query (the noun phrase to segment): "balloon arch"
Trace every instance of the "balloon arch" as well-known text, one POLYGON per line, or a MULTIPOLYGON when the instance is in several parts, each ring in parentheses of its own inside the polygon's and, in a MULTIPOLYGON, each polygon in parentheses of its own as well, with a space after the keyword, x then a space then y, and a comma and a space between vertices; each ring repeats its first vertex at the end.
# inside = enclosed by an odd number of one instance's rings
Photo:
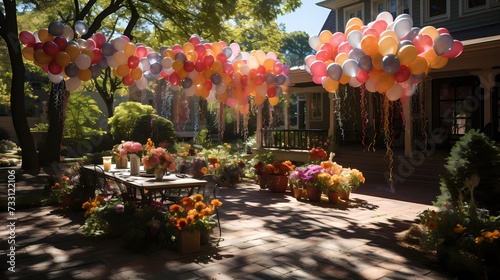
POLYGON ((146 88, 151 81, 165 79, 173 88, 179 88, 188 96, 199 96, 210 102, 217 101, 235 109, 239 114, 248 115, 250 108, 249 97, 253 97, 253 104, 262 105, 267 97, 270 106, 276 106, 279 101, 279 96, 286 91, 290 81, 289 75, 290 67, 281 63, 274 52, 265 53, 262 49, 246 52, 241 51, 238 42, 227 45, 224 41, 208 43, 197 35, 192 35, 184 45, 176 44, 170 48, 162 47, 158 52, 141 43, 132 43, 126 35, 109 40, 101 33, 96 33, 90 38, 85 40, 80 37, 88 32, 88 25, 82 21, 77 21, 73 28, 60 22, 51 22, 49 26, 33 32, 25 31, 20 32, 19 37, 23 45, 22 54, 25 59, 32 61, 46 72, 50 81, 57 84, 65 80, 65 86, 68 91, 76 91, 82 83, 98 77, 103 69, 111 68, 114 76, 120 78, 125 86, 135 85, 141 90, 146 88))

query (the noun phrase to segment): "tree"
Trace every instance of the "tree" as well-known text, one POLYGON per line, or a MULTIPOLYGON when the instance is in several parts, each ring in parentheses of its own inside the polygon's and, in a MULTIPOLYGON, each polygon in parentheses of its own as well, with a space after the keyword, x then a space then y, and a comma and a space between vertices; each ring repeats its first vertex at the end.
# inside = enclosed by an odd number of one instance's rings
POLYGON ((26 171, 38 172, 39 166, 37 160, 37 155, 34 143, 25 114, 24 91, 24 67, 18 35, 18 31, 16 5, 15 1, 3 0, 3 10, 0 10, 0 35, 7 45, 12 72, 11 94, 10 103, 14 128, 18 137, 22 151, 22 168, 26 171))
POLYGON ((313 51, 309 45, 308 41, 309 37, 307 33, 303 31, 296 31, 289 33, 285 33, 282 39, 282 44, 280 50, 283 56, 284 63, 285 63, 291 66, 300 66, 304 64, 304 58, 308 55, 313 54, 313 51))

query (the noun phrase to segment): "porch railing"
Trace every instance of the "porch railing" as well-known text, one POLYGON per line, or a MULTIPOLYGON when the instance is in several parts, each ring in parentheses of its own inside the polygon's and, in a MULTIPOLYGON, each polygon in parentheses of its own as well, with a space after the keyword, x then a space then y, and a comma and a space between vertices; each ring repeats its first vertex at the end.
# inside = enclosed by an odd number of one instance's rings
POLYGON ((261 148, 274 148, 290 150, 291 149, 308 150, 314 147, 323 147, 324 143, 328 142, 328 130, 313 129, 291 130, 282 130, 262 129, 262 139, 261 148))

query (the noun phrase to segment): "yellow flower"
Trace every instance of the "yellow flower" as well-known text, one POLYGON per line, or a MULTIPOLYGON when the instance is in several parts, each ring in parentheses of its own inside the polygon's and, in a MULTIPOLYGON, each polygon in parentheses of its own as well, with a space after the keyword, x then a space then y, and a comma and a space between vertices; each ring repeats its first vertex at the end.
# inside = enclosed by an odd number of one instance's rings
POLYGON ((432 231, 436 230, 438 225, 436 221, 434 220, 429 220, 426 225, 428 229, 432 231))
POLYGON ((203 201, 203 195, 201 194, 195 194, 193 198, 193 200, 197 202, 202 201, 203 201))
POLYGON ((429 214, 432 218, 436 218, 438 216, 438 212, 434 211, 436 210, 431 210, 429 213, 429 214))
POLYGON ((483 242, 484 241, 484 237, 480 236, 481 237, 476 237, 474 240, 476 244, 479 244, 483 242))
POLYGON ((454 227, 454 232, 457 233, 461 233, 467 229, 467 227, 462 227, 462 225, 458 224, 457 224, 455 229, 454 227))

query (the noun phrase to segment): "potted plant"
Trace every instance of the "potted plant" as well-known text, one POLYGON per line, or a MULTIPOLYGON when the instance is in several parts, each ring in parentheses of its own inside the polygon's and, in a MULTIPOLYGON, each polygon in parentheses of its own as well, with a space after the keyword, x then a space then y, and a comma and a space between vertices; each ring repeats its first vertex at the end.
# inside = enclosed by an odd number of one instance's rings
POLYGON ((344 200, 348 200, 351 192, 355 190, 359 187, 360 184, 365 182, 365 177, 364 179, 363 173, 356 169, 347 168, 343 168, 341 174, 340 186, 339 193, 340 199, 344 200))
POLYGON ((158 180, 162 179, 166 171, 172 172, 176 170, 176 165, 174 157, 166 150, 160 147, 155 149, 153 144, 152 148, 147 149, 146 155, 142 158, 142 162, 146 170, 153 170, 156 179, 158 180))
POLYGON ((71 182, 69 177, 65 175, 60 176, 62 177, 56 179, 54 184, 55 185, 51 186, 50 191, 51 191, 50 196, 56 200, 60 203, 62 203, 62 208, 65 209, 69 208, 71 205, 72 200, 71 193, 73 192, 74 188, 74 184, 71 182))
POLYGON ((292 171, 291 171, 288 177, 289 184, 292 189, 293 193, 293 195, 298 201, 302 198, 304 191, 300 178, 300 172, 301 168, 299 167, 292 171))
POLYGON ((271 151, 266 153, 260 153, 255 155, 250 161, 246 174, 247 178, 254 178, 259 185, 261 189, 267 188, 267 176, 265 168, 267 164, 274 162, 274 155, 271 151))
POLYGON ((295 166, 293 165, 291 161, 275 161, 271 164, 267 164, 265 168, 268 181, 268 186, 271 192, 281 193, 285 192, 288 186, 288 176, 290 172, 294 170, 295 166))

